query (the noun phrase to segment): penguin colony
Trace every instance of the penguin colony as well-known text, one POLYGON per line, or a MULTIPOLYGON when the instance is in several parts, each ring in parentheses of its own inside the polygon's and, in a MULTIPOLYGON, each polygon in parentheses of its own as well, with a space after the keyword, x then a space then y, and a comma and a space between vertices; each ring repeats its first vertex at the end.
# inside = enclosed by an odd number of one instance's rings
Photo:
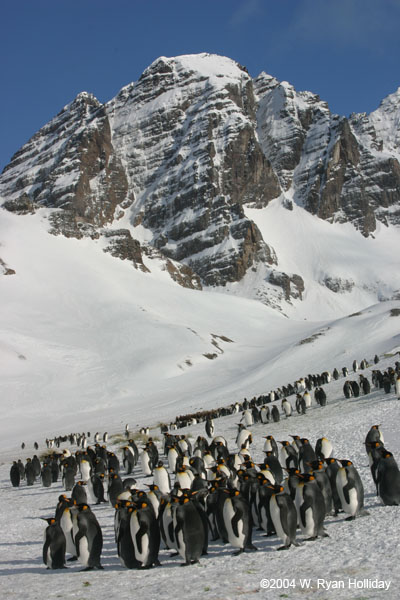
MULTIPOLYGON (((349 521, 365 514, 363 484, 356 468, 349 459, 335 458, 332 443, 322 436, 313 447, 308 439, 293 435, 291 440, 276 441, 272 435, 265 436, 263 461, 255 464, 251 455, 252 433, 248 428, 255 422, 267 423, 280 421, 281 414, 288 419, 292 414, 292 405, 286 397, 272 407, 244 402, 240 407, 242 414, 238 428, 235 448, 229 448, 223 436, 215 436, 214 419, 209 412, 204 417, 207 438, 198 436, 193 446, 186 436, 165 431, 162 450, 150 436, 141 450, 130 436, 129 425, 125 428, 126 443, 122 449, 122 461, 101 442, 98 432, 93 437, 94 447, 86 445, 91 434, 73 434, 45 441, 48 448, 57 447, 66 440, 81 448, 73 453, 69 450, 49 453, 41 463, 36 454, 24 464, 20 460, 13 463, 10 472, 11 484, 17 488, 23 479, 30 486, 40 477, 43 487, 49 487, 61 478, 66 494, 59 495, 54 517, 44 519, 47 524, 43 549, 43 563, 50 569, 64 569, 67 561, 79 561, 84 570, 102 569, 101 556, 103 545, 102 530, 90 505, 109 502, 114 508, 114 530, 116 551, 122 565, 128 569, 149 568, 160 565, 158 556, 161 545, 180 556, 184 565, 195 564, 207 552, 209 541, 219 540, 232 546, 235 555, 257 550, 251 538, 255 528, 263 530, 267 536, 277 536, 282 542, 279 551, 328 535, 323 527, 326 516, 345 512, 349 521), (133 475, 137 472, 139 476, 153 477, 146 490, 139 489, 133 475)), ((379 425, 373 425, 366 436, 365 446, 377 495, 385 505, 400 505, 400 472, 392 453, 385 448, 379 425)), ((315 386, 314 399, 321 407, 326 406, 326 395, 320 383, 329 383, 329 373, 321 378, 310 376, 294 384, 296 412, 303 415, 311 405, 311 388, 315 386)), ((383 380, 388 377, 400 399, 400 364, 379 377, 379 371, 373 371, 373 385, 383 388, 383 380)), ((367 377, 359 377, 364 395, 371 390, 362 382, 367 377)), ((279 391, 269 393, 269 400, 280 398, 279 391)), ((103 442, 108 442, 108 434, 103 434, 103 442)))

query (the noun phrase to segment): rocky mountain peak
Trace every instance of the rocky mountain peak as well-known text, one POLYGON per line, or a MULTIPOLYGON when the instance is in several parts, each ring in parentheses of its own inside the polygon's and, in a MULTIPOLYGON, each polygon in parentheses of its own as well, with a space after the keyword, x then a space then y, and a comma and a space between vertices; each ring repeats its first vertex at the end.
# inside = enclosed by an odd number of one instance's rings
POLYGON ((253 79, 244 67, 233 60, 213 54, 202 53, 175 57, 159 57, 146 69, 138 80, 123 87, 116 97, 103 105, 90 93, 82 92, 24 145, 14 156, 0 178, 0 193, 5 209, 20 212, 34 211, 39 205, 52 208, 51 231, 69 236, 107 237, 111 254, 129 259, 136 267, 146 271, 155 255, 166 260, 166 268, 180 282, 188 281, 198 290, 202 285, 221 286, 241 280, 249 270, 263 272, 268 285, 281 286, 286 300, 304 295, 303 283, 296 274, 277 271, 279 257, 246 213, 247 207, 262 208, 279 196, 288 208, 295 203, 317 216, 328 221, 351 222, 365 237, 374 233, 378 222, 400 224, 400 174, 399 155, 400 90, 387 97, 372 115, 353 115, 348 119, 331 113, 328 105, 312 92, 298 91, 288 82, 280 81, 264 72, 253 79), (111 236, 110 228, 120 233, 111 236), (123 217, 125 227, 118 227, 123 217))

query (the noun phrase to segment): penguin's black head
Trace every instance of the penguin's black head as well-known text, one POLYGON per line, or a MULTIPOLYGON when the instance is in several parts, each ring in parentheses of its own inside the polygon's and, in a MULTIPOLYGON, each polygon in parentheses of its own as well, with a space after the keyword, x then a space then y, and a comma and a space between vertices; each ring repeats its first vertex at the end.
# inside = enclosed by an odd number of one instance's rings
POLYGON ((314 477, 313 473, 305 473, 300 475, 302 481, 304 481, 305 483, 316 480, 315 479, 315 475, 314 477))
POLYGON ((49 526, 55 525, 56 523, 56 519, 54 518, 40 518, 43 520, 47 522, 49 526))

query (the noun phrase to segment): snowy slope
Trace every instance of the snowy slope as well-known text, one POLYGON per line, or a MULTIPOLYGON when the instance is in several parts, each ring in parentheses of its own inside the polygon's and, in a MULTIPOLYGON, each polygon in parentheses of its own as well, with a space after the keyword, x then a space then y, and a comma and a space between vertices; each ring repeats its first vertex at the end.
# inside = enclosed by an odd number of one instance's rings
MULTIPOLYGON (((151 409, 157 420, 168 420, 181 411, 226 404, 247 395, 265 393, 286 379, 294 379, 304 374, 304 369, 324 370, 352 357, 391 350, 398 343, 389 308, 400 304, 396 301, 374 305, 362 318, 334 321, 317 292, 308 305, 312 320, 286 318, 259 302, 224 293, 201 292, 180 287, 154 262, 149 263, 152 273, 137 271, 130 263, 116 259, 103 252, 102 241, 85 238, 80 240, 48 235, 45 209, 33 215, 17 216, 3 211, 0 219, 1 257, 17 274, 0 278, 2 310, 0 314, 1 345, 0 381, 1 397, 7 410, 1 426, 1 446, 6 447, 18 437, 28 438, 67 426, 81 429, 97 427, 92 419, 109 420, 109 428, 116 428, 126 420, 141 423, 148 420, 147 410, 151 409), (314 343, 299 344, 303 340, 322 332, 314 343), (360 335, 360 331, 371 328, 375 335, 360 335)), ((371 295, 355 299, 346 305, 349 314, 364 308, 371 295)))
MULTIPOLYGON (((52 517, 59 493, 64 490, 59 482, 46 490, 37 482, 31 489, 22 484, 19 489, 12 488, 8 478, 10 459, 31 454, 31 450, 7 452, 0 467, 2 503, 0 522, 3 531, 0 547, 1 564, 0 571, 3 597, 18 598, 23 584, 25 599, 32 600, 44 596, 50 600, 80 598, 87 600, 107 600, 112 592, 119 598, 131 597, 133 588, 145 600, 174 597, 178 600, 185 600, 189 597, 228 600, 236 598, 316 598, 397 599, 400 576, 396 566, 400 557, 397 530, 399 507, 383 507, 376 497, 363 444, 365 436, 371 425, 380 423, 386 446, 398 458, 400 454, 398 431, 398 401, 393 392, 386 395, 374 388, 369 395, 345 401, 341 390, 344 380, 341 376, 338 381, 325 386, 329 403, 324 409, 314 405, 304 417, 296 415, 279 423, 251 426, 254 442, 250 450, 255 462, 262 460, 263 435, 271 434, 278 440, 290 439, 293 434, 308 437, 313 444, 324 434, 332 441, 335 457, 351 459, 359 471, 365 488, 365 506, 370 515, 347 523, 342 515, 326 518, 325 527, 329 537, 305 544, 299 532, 300 546, 284 552, 276 552, 279 543, 276 537, 266 538, 262 532, 254 531, 253 540, 259 551, 232 557, 233 548, 217 542, 210 543, 208 557, 202 557, 199 565, 189 566, 182 572, 180 557, 171 558, 168 550, 160 550, 161 566, 147 571, 128 571, 119 564, 113 536, 113 510, 108 504, 93 507, 103 530, 104 542, 102 561, 105 571, 82 573, 76 563, 69 563, 67 571, 46 571, 41 559, 42 538, 45 525, 39 517, 52 517), (259 584, 265 578, 273 585, 295 586, 282 589, 264 589, 259 584), (376 580, 390 587, 385 591, 368 588, 376 580), (343 585, 343 589, 326 591, 329 585, 343 585), (358 588, 351 587, 356 580, 358 588)), ((230 448, 234 451, 238 414, 216 420, 216 434, 225 436, 230 448)), ((204 423, 179 431, 195 438, 204 434, 204 423)), ((142 479, 139 466, 135 471, 139 488, 144 489, 151 479, 142 479)), ((394 356, 381 360, 378 366, 382 371, 388 366, 394 366, 394 356)), ((362 371, 370 380, 371 368, 362 371)), ((109 422, 99 420, 100 431, 103 424, 107 426, 109 422)), ((153 435, 159 435, 158 430, 150 430, 153 435)))

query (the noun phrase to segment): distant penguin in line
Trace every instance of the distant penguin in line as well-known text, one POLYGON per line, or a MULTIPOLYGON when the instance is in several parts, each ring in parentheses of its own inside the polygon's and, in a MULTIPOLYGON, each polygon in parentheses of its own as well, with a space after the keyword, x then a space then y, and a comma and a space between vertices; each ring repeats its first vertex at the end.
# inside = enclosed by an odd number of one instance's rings
POLYGON ((158 486, 162 494, 166 494, 170 493, 171 489, 171 483, 170 476, 167 470, 164 466, 162 461, 159 461, 153 472, 153 478, 154 484, 158 486))
POLYGON ((287 399, 284 398, 282 401, 281 405, 286 417, 288 418, 289 417, 292 415, 292 407, 290 403, 287 399))
POLYGON ((213 437, 215 428, 213 419, 209 418, 207 418, 205 426, 205 430, 208 437, 211 438, 213 437))
POLYGON ((21 478, 20 475, 20 470, 17 461, 14 461, 11 467, 10 472, 10 479, 13 487, 19 487, 21 478))
POLYGON ((44 535, 44 542, 42 554, 44 563, 48 569, 62 569, 66 568, 65 562, 66 542, 64 532, 55 518, 50 518, 48 519, 44 519, 48 525, 46 528, 44 535))
POLYGON ((323 437, 317 440, 315 448, 315 453, 317 458, 325 460, 324 459, 328 458, 332 455, 333 451, 332 443, 327 439, 327 438, 323 437))
POLYGON ((273 405, 271 409, 271 417, 274 423, 281 421, 280 420, 280 415, 278 407, 275 405, 273 405))
POLYGON ((43 465, 41 472, 41 476, 42 482, 43 487, 51 487, 52 481, 52 473, 50 465, 46 462, 43 465))

